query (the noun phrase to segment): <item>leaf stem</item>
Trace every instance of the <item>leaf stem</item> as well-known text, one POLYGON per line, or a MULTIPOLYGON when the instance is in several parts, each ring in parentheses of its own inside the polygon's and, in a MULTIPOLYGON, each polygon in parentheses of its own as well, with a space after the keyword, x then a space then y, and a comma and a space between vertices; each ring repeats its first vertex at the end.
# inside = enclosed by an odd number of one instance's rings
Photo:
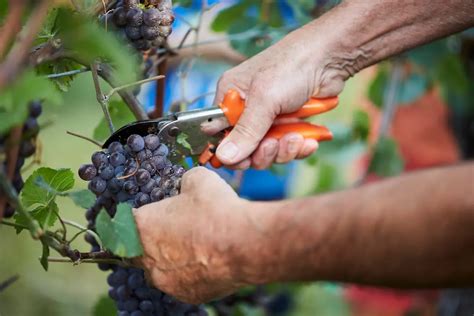
POLYGON ((158 75, 145 79, 141 80, 131 83, 116 87, 112 88, 109 93, 104 97, 107 99, 109 99, 114 93, 127 88, 134 86, 143 84, 149 82, 165 78, 165 76, 163 75, 158 75))
POLYGON ((74 261, 69 258, 57 257, 48 257, 47 260, 48 262, 65 263, 72 263, 76 265, 82 263, 107 263, 114 264, 126 267, 131 265, 119 259, 81 259, 77 261, 74 261))
POLYGON ((66 131, 67 134, 83 139, 88 141, 96 145, 101 148, 102 148, 102 144, 101 144, 93 139, 86 136, 75 133, 70 131, 66 131))
POLYGON ((103 112, 111 134, 115 132, 115 129, 112 122, 108 108, 108 99, 102 92, 100 85, 99 77, 98 72, 98 65, 95 61, 91 66, 94 85, 96 92, 96 97, 101 107, 103 112))
POLYGON ((82 69, 78 69, 64 72, 60 73, 55 73, 44 76, 49 79, 54 79, 69 76, 71 76, 86 72, 91 71, 90 68, 80 68, 82 69))
POLYGON ((12 222, 6 221, 3 219, 0 222, 0 224, 2 224, 6 226, 9 226, 17 228, 25 229, 29 229, 29 227, 24 225, 12 222))
POLYGON ((70 220, 64 219, 63 221, 65 224, 76 228, 91 234, 96 240, 99 244, 101 248, 103 248, 101 239, 100 238, 96 232, 85 227, 80 224, 70 220))

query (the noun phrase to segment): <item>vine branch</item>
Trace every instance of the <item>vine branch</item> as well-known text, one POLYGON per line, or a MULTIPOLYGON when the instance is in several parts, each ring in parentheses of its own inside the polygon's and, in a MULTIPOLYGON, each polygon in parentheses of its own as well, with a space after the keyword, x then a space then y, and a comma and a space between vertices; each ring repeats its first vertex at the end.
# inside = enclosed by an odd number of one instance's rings
POLYGON ((100 85, 99 77, 98 72, 98 64, 94 62, 91 66, 92 72, 92 76, 96 93, 96 97, 101 107, 103 112, 111 134, 115 132, 115 130, 108 108, 108 99, 102 92, 100 85))

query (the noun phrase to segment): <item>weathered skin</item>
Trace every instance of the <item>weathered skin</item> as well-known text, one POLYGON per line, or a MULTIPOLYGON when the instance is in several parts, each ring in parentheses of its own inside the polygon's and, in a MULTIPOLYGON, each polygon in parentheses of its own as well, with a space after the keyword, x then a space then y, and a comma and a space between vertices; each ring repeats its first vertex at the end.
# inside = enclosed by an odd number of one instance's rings
MULTIPOLYGON (((280 281, 307 280, 332 280, 398 287, 445 287, 474 284, 474 162, 460 166, 429 170, 395 178, 373 185, 309 198, 268 203, 250 202, 239 198, 225 182, 212 172, 201 168, 192 169, 183 178, 182 194, 142 208, 135 214, 145 253, 139 261, 148 272, 152 282, 162 290, 184 301, 198 303, 231 293, 243 285, 280 281)), ((226 155, 222 144, 217 153, 221 160, 235 167, 267 167, 272 161, 285 162, 311 153, 318 145, 289 134, 279 142, 275 140, 259 142, 277 114, 294 111, 310 96, 322 97, 338 94, 343 88, 346 79, 363 68, 389 56, 473 25, 474 2, 461 0, 443 1, 350 0, 345 2, 319 19, 290 34, 277 44, 226 73, 220 81, 216 101, 220 101, 227 88, 237 88, 247 98, 247 107, 238 124, 225 143, 233 142, 237 150, 234 156, 226 155)))

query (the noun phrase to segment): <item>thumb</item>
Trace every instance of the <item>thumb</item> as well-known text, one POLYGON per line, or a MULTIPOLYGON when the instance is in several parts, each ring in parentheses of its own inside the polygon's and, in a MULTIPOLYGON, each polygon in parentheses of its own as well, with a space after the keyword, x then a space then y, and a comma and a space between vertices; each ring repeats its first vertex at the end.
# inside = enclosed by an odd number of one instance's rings
POLYGON ((235 164, 250 156, 256 148, 273 123, 274 119, 276 115, 273 109, 273 104, 268 103, 264 98, 257 98, 249 95, 244 110, 237 123, 230 133, 221 143, 217 149, 216 155, 221 162, 227 165, 235 164))

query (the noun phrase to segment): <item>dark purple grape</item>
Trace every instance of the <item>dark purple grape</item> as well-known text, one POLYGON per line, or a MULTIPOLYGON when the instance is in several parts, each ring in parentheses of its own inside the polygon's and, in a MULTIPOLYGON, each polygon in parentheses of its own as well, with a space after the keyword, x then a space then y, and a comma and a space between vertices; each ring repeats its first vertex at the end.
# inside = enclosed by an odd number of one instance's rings
POLYGON ((134 310, 136 311, 131 312, 130 316, 145 316, 145 315, 142 311, 138 310, 134 310))
POLYGON ((36 119, 37 118, 29 117, 25 122, 23 129, 24 133, 24 137, 26 137, 28 138, 37 136, 39 132, 39 125, 36 119))
POLYGON ((145 193, 139 192, 142 194, 137 195, 135 199, 135 203, 136 207, 139 207, 150 203, 151 200, 149 195, 145 193))
POLYGON ((134 8, 133 8, 126 13, 126 17, 128 25, 136 27, 139 27, 143 22, 143 12, 140 8, 136 7, 134 8))
POLYGON ((107 180, 111 179, 115 176, 114 167, 110 165, 105 165, 99 169, 99 174, 102 179, 107 180))
POLYGON ((139 27, 132 26, 128 26, 125 28, 125 32, 127 36, 130 40, 137 40, 141 38, 141 34, 140 29, 139 27))
POLYGON ((144 300, 139 303, 139 309, 144 312, 148 312, 147 313, 153 312, 154 308, 153 303, 151 301, 147 300, 144 300))
POLYGON ((162 169, 161 174, 163 176, 168 176, 173 174, 174 172, 173 168, 171 167, 173 166, 167 166, 162 169))
POLYGON ((139 162, 143 162, 147 160, 153 156, 153 152, 152 151, 148 149, 143 149, 145 150, 142 150, 136 154, 136 158, 137 158, 139 162))
POLYGON ((113 167, 117 167, 124 164, 126 160, 126 157, 120 152, 114 152, 110 155, 109 159, 110 163, 113 167))
POLYGON ((141 164, 141 168, 142 168, 148 171, 152 176, 155 175, 156 171, 156 169, 153 163, 152 162, 147 160, 141 164))
POLYGON ((154 134, 150 134, 146 136, 145 137, 144 139, 146 148, 147 148, 152 151, 156 149, 157 149, 160 144, 160 140, 158 136, 154 134))
POLYGON ((127 284, 130 289, 135 289, 139 288, 144 285, 144 278, 140 270, 139 272, 133 273, 128 277, 127 284))
POLYGON ((38 118, 41 115, 42 111, 42 102, 40 101, 31 101, 29 105, 29 115, 34 118, 38 118))
POLYGON ((144 300, 152 297, 151 296, 150 288, 146 287, 140 287, 134 290, 134 293, 139 299, 144 300))
POLYGON ((146 10, 143 15, 143 22, 148 26, 154 26, 158 25, 161 18, 162 14, 159 10, 155 8, 151 8, 151 9, 146 10))
POLYGON ((127 144, 133 152, 138 152, 144 149, 145 145, 144 139, 140 135, 134 134, 133 134, 129 136, 127 140, 127 144))
POLYGON ((165 38, 169 36, 171 34, 172 30, 171 26, 161 26, 157 29, 159 30, 159 34, 161 37, 165 37, 165 38))
POLYGON ((82 180, 89 181, 93 179, 97 174, 97 170, 94 165, 90 164, 85 164, 81 166, 78 171, 79 176, 82 180))
POLYGON ((115 167, 114 171, 117 177, 119 177, 123 175, 125 167, 124 169, 124 166, 118 166, 116 167, 115 167))
POLYGON ((90 190, 96 194, 100 194, 104 192, 106 188, 106 181, 99 177, 94 177, 89 183, 89 190, 90 190))
POLYGON ((109 144, 108 149, 109 153, 120 152, 124 151, 124 149, 121 143, 117 141, 115 141, 109 144))
POLYGON ((156 39, 159 35, 160 33, 158 27, 154 27, 143 25, 141 27, 141 33, 142 37, 146 40, 152 40, 156 39))
POLYGON ((172 188, 169 192, 169 196, 171 197, 176 196, 179 194, 179 190, 175 188, 172 188))
POLYGON ((149 193, 154 189, 157 184, 155 180, 154 179, 150 179, 146 184, 140 187, 140 191, 144 193, 149 193))
POLYGON ((108 293, 109 297, 113 299, 114 300, 118 300, 117 289, 113 287, 110 287, 108 293))
POLYGON ((155 188, 155 190, 154 188, 150 194, 150 197, 152 202, 156 202, 161 200, 166 196, 161 188, 155 188))
POLYGON ((123 7, 119 7, 115 9, 113 13, 113 22, 118 26, 125 26, 127 23, 127 15, 125 10, 123 7))
POLYGON ((107 155, 103 152, 99 151, 92 154, 91 160, 94 166, 98 169, 100 168, 104 165, 108 164, 108 160, 107 155))
POLYGON ((160 144, 160 145, 153 153, 156 157, 156 155, 161 156, 168 156, 169 152, 169 151, 168 147, 164 144, 160 144))
POLYGON ((120 316, 131 316, 131 315, 128 311, 120 310, 117 315, 120 316))
POLYGON ((137 309, 138 307, 138 300, 133 298, 131 299, 129 299, 124 302, 124 310, 131 312, 137 309))
POLYGON ((130 180, 129 180, 125 182, 123 186, 124 192, 125 190, 128 194, 133 195, 137 194, 139 192, 139 188, 135 182, 136 181, 130 180))
POLYGON ((125 300, 129 298, 130 294, 130 293, 126 285, 120 285, 117 289, 117 295, 120 300, 125 300))
POLYGON ((156 170, 160 170, 164 168, 165 168, 166 164, 166 157, 162 156, 155 156, 148 160, 152 163, 156 170))
POLYGON ((5 208, 3 216, 6 218, 9 218, 13 216, 15 212, 15 209, 9 205, 8 204, 5 208))
POLYGON ((117 194, 116 199, 119 202, 124 202, 128 201, 131 198, 130 194, 125 191, 122 191, 117 194))
POLYGON ((146 170, 144 169, 140 169, 136 172, 135 177, 136 182, 139 186, 144 185, 151 179, 150 173, 146 170))
POLYGON ((20 153, 19 151, 20 156, 24 157, 28 157, 32 156, 35 152, 36 151, 36 147, 33 141, 31 140, 26 140, 28 141, 23 141, 20 146, 20 153))
POLYGON ((113 193, 118 193, 122 189, 124 182, 124 180, 120 179, 114 177, 107 182, 108 189, 113 193))
POLYGON ((187 170, 183 167, 179 165, 175 165, 173 166, 174 174, 175 175, 179 177, 182 177, 186 171, 187 170))
MULTIPOLYGON (((151 43, 147 40, 139 38, 139 39, 133 41, 133 46, 138 50, 145 51, 151 48, 151 43)), ((138 91, 136 94, 137 94, 140 92, 138 91)), ((138 88, 139 90, 139 87, 138 88)))
POLYGON ((111 265, 107 263, 98 263, 98 265, 99 269, 103 271, 107 271, 111 269, 111 265))
POLYGON ((98 245, 98 244, 95 238, 92 234, 88 233, 86 233, 84 238, 86 242, 87 242, 92 245, 98 245))

